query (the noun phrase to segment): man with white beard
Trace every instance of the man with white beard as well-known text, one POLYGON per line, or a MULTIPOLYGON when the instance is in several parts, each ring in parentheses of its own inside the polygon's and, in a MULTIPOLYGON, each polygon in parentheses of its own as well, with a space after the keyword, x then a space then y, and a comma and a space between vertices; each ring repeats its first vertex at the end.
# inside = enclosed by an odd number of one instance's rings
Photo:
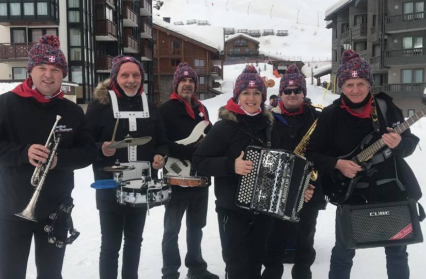
MULTIPOLYGON (((105 167, 114 165, 117 160, 122 163, 129 162, 130 153, 135 155, 134 161, 147 161, 152 163, 151 176, 156 178, 156 171, 164 166, 164 158, 168 153, 168 147, 164 129, 160 114, 154 104, 148 101, 143 90, 144 71, 140 62, 133 57, 118 55, 112 62, 111 78, 98 85, 94 93, 94 100, 88 107, 86 115, 91 133, 95 139, 98 150, 98 159, 93 165, 95 180, 113 179, 113 173, 101 170, 105 167), (148 136, 152 138, 149 142, 143 145, 138 145, 135 151, 128 153, 128 148, 115 149, 107 148, 111 143, 114 133, 116 142, 122 140, 128 135, 134 138, 144 137, 148 136), (137 115, 133 119, 130 115, 137 115), (128 120, 124 115, 129 115, 128 120), (132 112, 127 114, 121 112, 132 112), (133 121, 137 122, 132 125, 133 121)), ((118 203, 115 189, 96 189, 97 208, 99 209, 102 238, 99 269, 100 273, 100 279, 116 279, 118 274, 118 258, 124 233, 123 261, 121 274, 123 279, 138 279, 138 270, 141 248, 142 237, 147 211, 146 207, 135 207, 131 204, 122 205, 118 203)))

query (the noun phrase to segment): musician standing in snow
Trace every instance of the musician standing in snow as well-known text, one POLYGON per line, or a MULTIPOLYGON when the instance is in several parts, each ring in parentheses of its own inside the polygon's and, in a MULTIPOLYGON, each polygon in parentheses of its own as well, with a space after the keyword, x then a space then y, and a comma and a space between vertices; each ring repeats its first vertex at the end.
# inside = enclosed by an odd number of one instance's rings
POLYGON ((178 165, 180 160, 186 160, 190 162, 199 143, 200 135, 196 135, 195 141, 186 144, 179 144, 175 142, 188 138, 196 126, 203 121, 206 125, 205 133, 210 129, 211 125, 209 121, 207 109, 195 96, 198 85, 198 75, 187 63, 180 63, 175 72, 173 82, 174 91, 167 102, 163 103, 159 108, 165 127, 166 135, 169 141, 170 156, 169 161, 174 158, 179 160, 169 170, 166 163, 165 173, 169 175, 169 181, 172 186, 172 196, 166 207, 164 219, 164 231, 162 243, 163 264, 162 273, 162 279, 179 279, 181 262, 178 244, 178 238, 184 213, 186 212, 187 238, 187 253, 185 259, 185 264, 188 269, 187 279, 218 279, 219 277, 207 271, 207 264, 203 259, 201 250, 202 230, 205 226, 208 206, 208 195, 210 180, 197 173, 187 164, 178 165), (184 167, 189 167, 189 177, 182 177, 184 167), (185 185, 190 181, 195 184, 185 185), (174 176, 170 176, 173 171, 174 176))
POLYGON ((240 178, 252 171, 254 165, 251 161, 243 159, 244 151, 249 145, 278 147, 279 141, 277 132, 272 129, 273 117, 271 112, 264 105, 268 93, 264 82, 253 66, 248 66, 237 79, 233 97, 229 99, 226 105, 219 110, 220 121, 216 122, 212 129, 196 151, 193 160, 195 168, 199 171, 215 177, 216 211, 218 215, 219 229, 222 248, 222 255, 226 265, 227 279, 245 279, 260 278, 262 263, 262 258, 266 248, 267 240, 272 222, 272 217, 261 214, 257 214, 241 208, 236 205, 237 188, 240 178))
MULTIPOLYGON (((99 83, 94 93, 94 100, 89 104, 86 115, 91 133, 95 139, 98 151, 98 157, 93 166, 95 181, 113 178, 113 172, 103 171, 104 167, 113 166, 117 160, 122 163, 129 162, 131 154, 135 157, 135 161, 142 162, 152 162, 151 169, 154 178, 157 170, 164 166, 164 158, 168 153, 167 141, 159 112, 155 105, 148 100, 143 90, 144 71, 141 62, 134 57, 119 55, 112 60, 111 78, 99 83), (132 138, 149 137, 153 138, 145 145, 136 145, 135 150, 131 152, 126 148, 107 148, 111 143, 112 136, 117 141, 123 140, 129 134, 132 138), (122 116, 117 119, 115 117, 123 112, 122 116), (140 113, 137 117, 132 118, 136 113, 140 113), (127 116, 125 112, 133 112, 127 116)), ((138 270, 141 251, 142 236, 146 218, 147 208, 143 206, 139 207, 132 204, 120 204, 117 200, 117 194, 116 189, 96 189, 96 202, 100 217, 101 233, 101 248, 99 262, 100 279, 116 279, 118 275, 118 259, 124 235, 124 240, 121 279, 138 278, 138 270)))
MULTIPOLYGON (((370 65, 353 50, 347 50, 343 53, 341 63, 337 71, 338 85, 342 92, 341 97, 324 109, 319 118, 317 127, 313 133, 306 151, 306 158, 314 163, 316 168, 323 172, 322 186, 325 193, 333 200, 343 203, 355 205, 360 204, 400 201, 410 197, 417 200, 421 198, 421 191, 415 176, 403 158, 412 154, 420 140, 408 129, 400 135, 392 130, 404 120, 401 110, 392 102, 392 98, 383 93, 372 95, 373 77, 371 73, 370 65), (385 145, 385 149, 377 153, 369 160, 371 167, 356 184, 352 194, 348 199, 338 199, 342 187, 332 187, 333 184, 325 181, 328 176, 333 174, 334 170, 339 170, 344 176, 352 179, 363 170, 360 165, 350 160, 357 152, 345 159, 339 157, 347 155, 356 150, 358 146, 365 147, 381 138, 385 145), (400 183, 396 183, 399 178, 400 183)), ((341 224, 336 217, 336 241, 332 252, 329 279, 349 279, 355 253, 355 249, 347 249, 342 238, 341 224)), ((388 279, 409 279, 408 255, 406 245, 385 247, 388 279)))

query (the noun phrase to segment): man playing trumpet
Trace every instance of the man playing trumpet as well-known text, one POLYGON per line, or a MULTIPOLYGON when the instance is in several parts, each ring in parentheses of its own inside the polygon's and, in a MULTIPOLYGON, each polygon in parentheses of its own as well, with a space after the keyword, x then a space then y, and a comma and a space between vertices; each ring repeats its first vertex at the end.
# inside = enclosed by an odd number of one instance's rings
MULTIPOLYGON (((56 241, 50 241, 58 245, 49 244, 45 228, 53 222, 48 216, 62 208, 72 208, 72 201, 71 193, 74 186, 74 170, 88 166, 94 160, 96 153, 94 141, 86 128, 84 113, 80 107, 64 98, 64 94, 61 88, 62 81, 67 75, 68 70, 65 56, 59 48, 60 44, 57 37, 52 35, 45 35, 29 52, 29 61, 27 67, 30 77, 11 91, 0 95, 0 279, 25 279, 27 263, 33 236, 35 244, 35 260, 37 267, 37 278, 50 279, 62 278, 61 273, 65 249, 61 249, 56 241), (56 133, 52 128, 58 115, 62 116, 56 127, 56 132, 61 134, 56 156, 50 157, 51 150, 44 144, 51 133, 56 133), (49 173, 45 180, 38 178, 32 179, 34 168, 47 167, 41 169, 40 175, 49 173), (35 181, 37 188, 30 184, 35 181)), ((67 238, 67 227, 55 226, 55 236, 58 240, 67 238)), ((57 218, 58 223, 65 221, 57 218)))

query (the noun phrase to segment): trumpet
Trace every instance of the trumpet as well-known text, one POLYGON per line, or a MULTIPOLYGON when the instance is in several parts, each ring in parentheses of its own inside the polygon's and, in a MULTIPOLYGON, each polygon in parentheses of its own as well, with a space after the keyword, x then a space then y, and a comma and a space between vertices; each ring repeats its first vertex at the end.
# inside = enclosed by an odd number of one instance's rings
POLYGON ((31 184, 36 187, 32 197, 27 206, 22 212, 15 214, 16 216, 32 221, 37 222, 35 215, 35 210, 38 199, 45 180, 51 166, 56 155, 58 146, 60 141, 60 134, 55 135, 55 130, 58 123, 62 116, 57 115, 56 120, 47 140, 45 147, 50 149, 49 157, 47 158, 46 163, 39 163, 34 172, 31 179, 31 184))

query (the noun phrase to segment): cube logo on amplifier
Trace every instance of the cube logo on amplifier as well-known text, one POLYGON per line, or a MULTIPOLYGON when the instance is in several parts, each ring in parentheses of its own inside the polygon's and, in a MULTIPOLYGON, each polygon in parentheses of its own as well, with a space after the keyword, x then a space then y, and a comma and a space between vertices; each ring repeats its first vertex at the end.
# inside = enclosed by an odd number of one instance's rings
POLYGON ((390 213, 390 211, 373 211, 375 212, 370 212, 370 217, 388 216, 392 215, 390 213))

